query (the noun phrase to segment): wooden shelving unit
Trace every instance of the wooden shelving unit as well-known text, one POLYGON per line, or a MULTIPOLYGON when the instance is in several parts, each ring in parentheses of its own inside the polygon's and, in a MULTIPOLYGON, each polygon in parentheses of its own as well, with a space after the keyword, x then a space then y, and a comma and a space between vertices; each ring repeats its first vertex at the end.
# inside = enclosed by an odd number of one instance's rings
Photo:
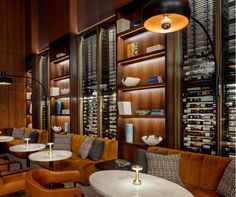
MULTIPOLYGON (((142 136, 149 135, 153 135, 161 136, 165 141, 161 143, 165 143, 166 133, 166 118, 165 114, 166 108, 166 36, 163 34, 157 34, 146 31, 142 25, 117 34, 117 102, 129 101, 131 104, 132 115, 117 115, 117 124, 119 140, 119 157, 132 161, 137 161, 137 148, 147 148, 147 145, 142 140, 142 136), (122 79, 127 77, 132 77, 141 79, 138 85, 136 86, 127 87, 122 84, 122 79), (126 137, 126 124, 133 124, 133 141, 128 143, 126 137), (143 115, 139 115, 135 112, 138 110, 145 110, 156 111, 161 110, 164 114, 150 115, 152 114, 143 115), (158 77, 162 79, 153 83, 150 81, 150 77, 158 77), (148 51, 149 48, 154 46, 158 47, 153 51, 148 51)), ((124 8, 122 7, 118 12, 118 17, 129 19, 131 22, 137 18, 132 18, 132 16, 127 14, 125 10, 128 10, 128 7, 124 8)), ((133 8, 135 13, 139 8, 135 8, 131 5, 127 5, 133 8)))
MULTIPOLYGON (((25 79, 26 83, 25 82, 26 86, 26 91, 25 95, 26 103, 26 126, 28 127, 32 126, 32 80, 28 79, 25 79)), ((32 77, 32 70, 28 70, 25 75, 27 77, 32 77)))
POLYGON ((73 113, 72 112, 72 103, 71 99, 72 95, 71 92, 72 88, 71 75, 71 59, 72 61, 71 52, 71 36, 67 35, 57 40, 50 44, 50 124, 51 128, 54 126, 61 126, 63 132, 70 132, 72 131, 71 127, 72 123, 71 117, 73 113), (56 103, 61 101, 61 110, 56 110, 56 103), (58 89, 53 94, 53 89, 58 89), (68 110, 65 114, 64 110, 68 110))

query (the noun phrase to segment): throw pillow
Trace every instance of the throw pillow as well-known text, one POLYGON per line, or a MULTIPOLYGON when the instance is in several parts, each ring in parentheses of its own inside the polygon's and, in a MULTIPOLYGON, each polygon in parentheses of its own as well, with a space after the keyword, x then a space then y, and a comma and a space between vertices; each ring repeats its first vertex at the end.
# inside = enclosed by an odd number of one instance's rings
POLYGON ((90 137, 86 137, 80 147, 79 152, 80 157, 83 159, 87 158, 89 154, 90 150, 95 139, 95 138, 90 137))
POLYGON ((152 152, 154 151, 150 151, 142 149, 138 149, 138 164, 142 166, 144 168, 141 171, 141 172, 146 173, 147 173, 148 167, 148 163, 146 155, 147 152, 156 154, 167 155, 168 153, 168 151, 163 150, 152 152))
POLYGON ((224 197, 235 197, 236 195, 235 186, 236 182, 235 171, 236 160, 234 158, 228 165, 225 170, 223 175, 217 188, 217 191, 215 191, 224 197))
POLYGON ((37 143, 39 137, 39 133, 36 131, 32 131, 34 132, 30 133, 29 137, 30 139, 30 143, 37 143))
POLYGON ((97 161, 101 158, 104 148, 104 141, 102 141, 96 138, 93 143, 89 153, 89 156, 88 157, 93 160, 96 161, 97 161))
POLYGON ((180 185, 184 185, 183 184, 179 175, 179 166, 180 154, 166 155, 162 155, 151 153, 146 153, 147 158, 148 162, 148 174, 169 180, 170 181, 180 185))
POLYGON ((70 134, 62 135, 54 133, 54 144, 53 149, 56 150, 64 150, 71 151, 71 141, 72 135, 70 134))
POLYGON ((22 128, 13 128, 12 137, 14 137, 16 139, 22 139, 24 135, 24 129, 22 128))
POLYGON ((5 128, 4 131, 5 135, 10 136, 12 136, 13 128, 5 128))

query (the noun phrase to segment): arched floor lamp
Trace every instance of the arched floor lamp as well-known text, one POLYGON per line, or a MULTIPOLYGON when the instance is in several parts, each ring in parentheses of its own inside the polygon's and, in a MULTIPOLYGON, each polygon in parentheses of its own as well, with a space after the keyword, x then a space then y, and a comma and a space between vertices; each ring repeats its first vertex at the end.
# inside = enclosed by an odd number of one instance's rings
MULTIPOLYGON (((42 112, 43 110, 42 117, 42 129, 45 130, 47 129, 47 94, 46 89, 43 84, 39 81, 37 79, 26 76, 13 75, 7 74, 3 70, 0 75, 0 85, 11 85, 13 82, 12 78, 21 78, 30 79, 36 82, 42 87, 43 93, 43 100, 44 102, 42 106, 42 112)), ((51 138, 50 133, 49 132, 49 142, 51 138)))
POLYGON ((215 66, 216 68, 217 64, 215 50, 210 36, 208 32, 202 23, 195 18, 196 17, 191 16, 191 11, 188 0, 152 0, 145 4, 142 10, 142 20, 144 24, 145 29, 152 32, 161 33, 169 33, 178 31, 184 28, 189 24, 190 20, 190 18, 194 21, 202 28, 206 35, 211 47, 213 55, 215 66))

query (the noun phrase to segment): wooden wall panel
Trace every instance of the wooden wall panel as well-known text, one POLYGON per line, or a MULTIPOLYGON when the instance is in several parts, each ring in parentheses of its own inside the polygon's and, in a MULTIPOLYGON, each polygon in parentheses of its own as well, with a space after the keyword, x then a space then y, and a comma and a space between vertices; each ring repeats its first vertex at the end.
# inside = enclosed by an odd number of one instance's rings
POLYGON ((82 0, 78 0, 78 30, 79 32, 84 30, 109 17, 115 14, 115 0, 85 0, 87 1, 82 0))
POLYGON ((69 5, 70 1, 66 0, 49 0, 49 38, 50 42, 54 41, 59 38, 68 33, 69 27, 69 5))
POLYGON ((49 46, 49 19, 48 4, 48 0, 38 0, 38 50, 39 52, 45 49, 49 46))
MULTIPOLYGON (((24 0, 0 0, 0 23, 1 27, 0 36, 0 71, 5 71, 10 74, 20 75, 24 75, 24 39, 24 0)), ((25 120, 24 83, 24 79, 14 79, 14 83, 10 86, 0 86, 0 128, 9 127, 20 127, 25 126, 25 120)))

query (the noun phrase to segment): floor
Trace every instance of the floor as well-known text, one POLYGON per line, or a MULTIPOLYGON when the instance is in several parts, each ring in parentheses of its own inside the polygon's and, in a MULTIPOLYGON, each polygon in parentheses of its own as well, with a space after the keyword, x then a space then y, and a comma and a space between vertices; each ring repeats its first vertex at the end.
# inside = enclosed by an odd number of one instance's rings
MULTIPOLYGON (((85 197, 101 197, 103 196, 99 194, 93 190, 91 186, 86 186, 79 184, 76 185, 81 188, 82 192, 83 194, 84 192, 85 197)), ((24 159, 20 159, 10 154, 4 154, 10 158, 10 160, 16 160, 20 161, 23 165, 23 168, 26 167, 26 160, 24 159)), ((16 193, 15 193, 11 195, 5 195, 5 197, 25 197, 24 192, 18 192, 16 193)), ((33 162, 31 162, 31 168, 39 168, 39 166, 38 166, 33 162)), ((11 167, 11 170, 18 169, 18 168, 17 164, 13 164, 11 167)), ((72 187, 73 185, 73 183, 65 183, 65 186, 68 187, 72 187)))

